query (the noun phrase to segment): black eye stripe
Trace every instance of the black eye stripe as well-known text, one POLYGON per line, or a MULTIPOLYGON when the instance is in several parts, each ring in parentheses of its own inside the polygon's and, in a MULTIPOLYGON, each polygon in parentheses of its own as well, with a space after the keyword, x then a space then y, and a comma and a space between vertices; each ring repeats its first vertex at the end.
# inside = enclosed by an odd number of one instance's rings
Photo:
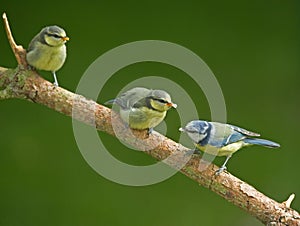
POLYGON ((62 37, 56 34, 47 33, 47 35, 53 37, 58 38, 62 38, 62 37))
POLYGON ((152 98, 153 100, 163 103, 168 103, 168 101, 162 99, 152 98))

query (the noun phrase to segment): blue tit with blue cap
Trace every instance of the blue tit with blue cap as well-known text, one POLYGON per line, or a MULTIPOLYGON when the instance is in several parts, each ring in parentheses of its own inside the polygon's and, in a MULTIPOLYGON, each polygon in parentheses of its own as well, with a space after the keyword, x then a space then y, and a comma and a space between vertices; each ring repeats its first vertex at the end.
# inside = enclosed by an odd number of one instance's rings
POLYGON ((199 120, 195 120, 190 122, 184 127, 179 129, 181 132, 185 132, 194 142, 196 149, 200 150, 209 154, 217 156, 226 156, 226 160, 216 173, 219 174, 225 170, 226 170, 226 165, 228 161, 232 155, 234 153, 243 147, 253 145, 258 145, 270 148, 277 148, 281 146, 277 143, 263 139, 259 139, 260 134, 253 132, 247 130, 233 125, 216 122, 210 122, 199 120))
POLYGON ((171 97, 166 91, 162 90, 155 90, 149 89, 142 87, 136 87, 129 90, 119 96, 115 99, 106 102, 106 104, 112 104, 114 103, 120 106, 120 115, 123 121, 127 123, 131 129, 136 129, 141 130, 148 129, 148 135, 152 132, 154 127, 161 123, 164 119, 167 113, 170 108, 175 108, 178 106, 171 101, 171 97))

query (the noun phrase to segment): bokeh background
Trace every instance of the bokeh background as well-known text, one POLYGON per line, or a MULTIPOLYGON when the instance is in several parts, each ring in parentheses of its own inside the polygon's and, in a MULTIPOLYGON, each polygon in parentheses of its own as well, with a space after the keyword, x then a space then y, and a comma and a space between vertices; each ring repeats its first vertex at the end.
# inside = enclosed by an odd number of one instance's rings
MULTIPOLYGON (((62 1, 54 0, 46 2, 29 0, 25 1, 10 0, 0 3, 1 13, 6 11, 16 41, 26 47, 32 38, 43 26, 55 24, 64 27, 70 37, 67 62, 57 74, 62 87, 75 91, 80 78, 88 67, 98 56, 115 47, 132 41, 153 39, 174 42, 192 50, 207 63, 220 83, 226 101, 228 122, 259 132, 266 138, 279 142, 283 146, 277 150, 255 147, 247 148, 235 154, 228 164, 228 171, 252 185, 263 193, 280 202, 286 200, 291 193, 296 193, 296 198, 292 204, 293 208, 300 210, 300 163, 299 139, 300 91, 300 5, 299 1, 260 0, 244 1, 231 0, 225 1, 186 1, 182 2, 152 1, 62 1)), ((19 100, 0 101, 0 225, 171 225, 175 226, 192 225, 253 226, 262 224, 238 208, 179 173, 164 182, 146 187, 130 187, 111 182, 96 173, 85 161, 79 151, 73 135, 71 119, 43 106, 19 100)), ((97 100, 102 103, 114 97, 127 83, 146 75, 155 75, 168 78, 181 85, 191 95, 199 113, 199 118, 210 119, 209 107, 201 89, 184 73, 176 68, 158 63, 141 63, 124 68, 114 75, 105 86, 97 100)), ((126 148, 113 137, 99 133, 111 153, 120 160, 135 165, 145 165, 155 163, 152 158, 142 153, 126 148)), ((0 66, 15 67, 16 63, 7 41, 3 27, 0 31, 0 66)), ((166 120, 168 128, 167 135, 174 139, 179 139, 177 111, 170 111, 166 120)), ((41 72, 45 78, 52 81, 51 73, 41 72)), ((217 158, 214 163, 221 164, 224 158, 217 158)))

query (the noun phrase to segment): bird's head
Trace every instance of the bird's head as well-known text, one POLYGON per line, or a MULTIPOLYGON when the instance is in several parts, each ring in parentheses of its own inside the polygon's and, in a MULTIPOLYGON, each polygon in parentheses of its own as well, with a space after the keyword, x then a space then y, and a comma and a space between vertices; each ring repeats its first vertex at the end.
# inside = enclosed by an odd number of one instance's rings
POLYGON ((51 46, 60 46, 66 43, 69 39, 70 38, 66 36, 66 32, 61 28, 55 25, 53 26, 49 26, 43 29, 41 33, 43 40, 44 38, 45 43, 51 46))
POLYGON ((161 112, 169 110, 172 107, 176 108, 178 106, 174 103, 172 103, 170 95, 166 92, 162 90, 153 90, 148 97, 151 107, 156 110, 161 112))
POLYGON ((199 120, 195 120, 190 122, 184 127, 179 129, 179 131, 184 132, 186 132, 191 139, 195 142, 197 143, 201 141, 207 137, 211 128, 211 126, 208 122, 199 120))

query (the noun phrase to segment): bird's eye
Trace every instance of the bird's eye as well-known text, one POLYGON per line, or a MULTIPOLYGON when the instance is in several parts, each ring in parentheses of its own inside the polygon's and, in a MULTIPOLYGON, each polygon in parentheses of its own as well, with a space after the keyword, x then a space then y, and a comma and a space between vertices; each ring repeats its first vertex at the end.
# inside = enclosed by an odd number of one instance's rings
POLYGON ((164 103, 164 104, 168 103, 168 102, 162 99, 159 99, 153 98, 154 100, 160 102, 160 103, 164 103))
POLYGON ((159 101, 159 102, 163 103, 167 103, 167 101, 161 99, 157 101, 159 101))
POLYGON ((60 38, 62 37, 56 34, 47 33, 47 35, 58 39, 62 39, 60 38))
POLYGON ((59 39, 61 38, 61 36, 55 34, 53 35, 52 36, 59 39))

